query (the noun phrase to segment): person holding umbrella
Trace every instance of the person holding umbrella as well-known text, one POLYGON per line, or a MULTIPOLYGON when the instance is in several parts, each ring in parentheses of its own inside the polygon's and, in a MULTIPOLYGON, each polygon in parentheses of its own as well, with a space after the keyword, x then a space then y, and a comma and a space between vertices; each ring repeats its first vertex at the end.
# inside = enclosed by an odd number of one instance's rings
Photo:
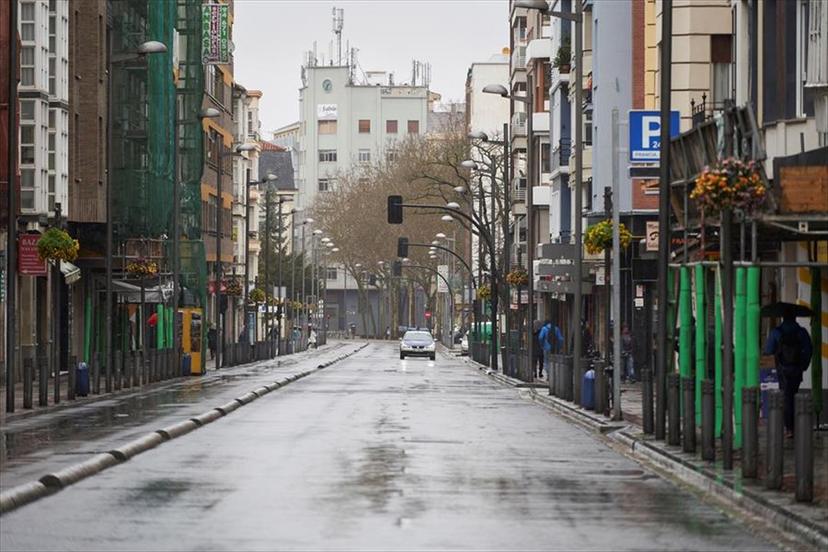
POLYGON ((796 322, 796 317, 808 317, 813 313, 806 307, 789 303, 775 303, 762 309, 762 315, 767 316, 782 316, 783 322, 772 330, 764 347, 763 354, 774 356, 779 383, 784 395, 784 423, 786 430, 786 436, 792 437, 794 429, 794 404, 795 398, 803 379, 803 374, 808 368, 811 361, 812 351, 812 344, 810 336, 807 331, 796 322))

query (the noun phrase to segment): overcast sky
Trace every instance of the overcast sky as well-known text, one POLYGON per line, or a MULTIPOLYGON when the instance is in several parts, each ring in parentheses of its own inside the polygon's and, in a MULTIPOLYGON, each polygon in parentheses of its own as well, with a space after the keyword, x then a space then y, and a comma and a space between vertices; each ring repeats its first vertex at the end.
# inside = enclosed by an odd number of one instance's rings
POLYGON ((304 52, 313 48, 313 42, 317 40, 317 53, 328 57, 328 43, 333 40, 331 11, 333 6, 344 9, 343 56, 346 42, 359 49, 358 60, 363 70, 382 70, 394 72, 397 83, 410 80, 411 61, 415 59, 432 64, 431 89, 441 94, 444 100, 463 100, 466 72, 472 62, 487 60, 509 44, 508 0, 340 0, 335 2, 324 0, 236 0, 234 28, 235 56, 235 80, 247 88, 262 90, 261 115, 263 135, 269 139, 271 130, 298 120, 298 103, 301 66, 304 52))

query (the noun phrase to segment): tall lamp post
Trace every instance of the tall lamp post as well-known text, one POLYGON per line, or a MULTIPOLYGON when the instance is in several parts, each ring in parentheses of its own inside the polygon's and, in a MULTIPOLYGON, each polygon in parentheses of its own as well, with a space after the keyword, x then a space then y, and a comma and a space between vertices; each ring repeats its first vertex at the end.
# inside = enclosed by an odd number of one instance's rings
POLYGON ((534 293, 534 266, 535 248, 533 190, 535 177, 534 156, 533 121, 534 106, 533 87, 533 80, 531 76, 527 76, 526 96, 519 96, 509 93, 505 86, 497 84, 484 86, 483 92, 497 95, 524 104, 526 109, 527 149, 526 159, 527 163, 526 216, 527 236, 527 272, 528 276, 527 305, 527 313, 525 331, 526 358, 525 363, 525 379, 530 379, 533 372, 531 351, 533 335, 534 306, 535 302, 534 293))
MULTIPOLYGON (((114 326, 112 313, 113 309, 113 258, 114 254, 113 209, 113 203, 114 195, 112 190, 114 169, 112 160, 114 119, 113 98, 113 65, 127 61, 143 59, 146 55, 167 53, 167 45, 157 41, 147 41, 140 44, 134 51, 116 55, 111 55, 107 84, 107 150, 106 154, 107 176, 107 183, 105 195, 106 207, 105 267, 106 277, 106 302, 105 363, 106 371, 105 386, 106 392, 112 392, 113 374, 113 340, 114 326)), ((174 196, 178 191, 177 172, 173 172, 173 190, 174 196)), ((174 146, 174 164, 177 157, 177 142, 174 146)), ((113 40, 110 34, 109 50, 113 49, 113 40)), ((178 122, 174 121, 174 133, 178 122)), ((99 385, 94 388, 99 392, 99 385)), ((174 215, 173 220, 178 220, 174 215)))

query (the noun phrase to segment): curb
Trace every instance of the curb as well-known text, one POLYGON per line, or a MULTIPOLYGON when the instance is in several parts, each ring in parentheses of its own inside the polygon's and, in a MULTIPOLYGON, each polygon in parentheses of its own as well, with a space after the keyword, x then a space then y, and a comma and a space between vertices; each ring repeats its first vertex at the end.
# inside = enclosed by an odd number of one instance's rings
MULTIPOLYGON (((749 488, 741 486, 737 489, 732 482, 720 478, 711 471, 697 466, 647 441, 630 434, 631 424, 623 422, 615 422, 559 398, 540 394, 534 387, 520 393, 526 398, 557 413, 566 419, 585 429, 599 434, 604 441, 620 444, 624 454, 639 462, 645 462, 658 469, 663 475, 671 476, 696 490, 716 497, 719 501, 750 515, 757 516, 770 521, 772 525, 822 550, 828 550, 828 529, 813 521, 778 506, 749 488)), ((467 363, 503 385, 521 389, 520 381, 492 370, 469 359, 467 363)))
POLYGON ((328 367, 357 353, 367 347, 370 343, 364 343, 350 352, 336 357, 332 360, 300 373, 291 375, 247 393, 221 406, 212 409, 200 415, 154 431, 107 452, 98 454, 84 461, 43 476, 38 480, 18 485, 0 494, 0 514, 5 514, 15 509, 57 492, 68 486, 128 460, 133 457, 166 442, 196 430, 273 391, 328 367))

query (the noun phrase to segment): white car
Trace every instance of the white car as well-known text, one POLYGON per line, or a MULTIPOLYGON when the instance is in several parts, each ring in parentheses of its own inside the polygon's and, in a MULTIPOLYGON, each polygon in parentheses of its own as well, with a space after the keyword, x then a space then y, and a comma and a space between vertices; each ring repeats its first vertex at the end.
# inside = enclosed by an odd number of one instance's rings
POLYGON ((436 346, 435 341, 430 332, 421 330, 408 330, 400 340, 400 359, 404 359, 408 356, 422 356, 427 357, 432 361, 436 360, 436 346))

